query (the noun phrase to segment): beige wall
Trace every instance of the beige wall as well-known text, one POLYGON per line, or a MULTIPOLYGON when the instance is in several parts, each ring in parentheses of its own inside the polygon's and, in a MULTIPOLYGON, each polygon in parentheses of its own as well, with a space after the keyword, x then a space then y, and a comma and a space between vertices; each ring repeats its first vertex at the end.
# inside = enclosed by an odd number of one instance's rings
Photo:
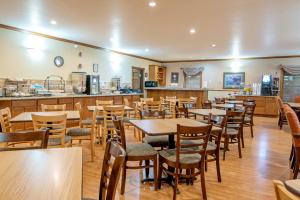
POLYGON ((4 29, 0 29, 0 78, 35 79, 44 80, 49 75, 59 75, 67 79, 72 71, 78 71, 77 65, 82 64, 82 70, 92 75, 92 66, 94 63, 99 64, 99 71, 101 82, 110 82, 112 77, 121 77, 121 82, 126 83, 131 83, 131 66, 146 68, 148 72, 148 65, 153 64, 160 64, 154 62, 123 55, 81 46, 75 48, 73 44, 63 42, 14 31, 4 29), (62 68, 56 68, 53 62, 55 56, 62 56, 66 62, 62 68), (82 52, 82 57, 77 56, 79 52, 82 52), (33 50, 29 48, 35 48, 33 50))
POLYGON ((223 72, 245 72, 245 80, 246 84, 256 83, 261 81, 262 74, 275 74, 276 71, 280 76, 280 70, 279 65, 282 64, 300 64, 300 58, 285 58, 283 59, 257 59, 243 60, 213 61, 194 62, 178 63, 166 63, 165 66, 167 66, 167 85, 170 85, 170 78, 171 72, 179 72, 180 75, 179 80, 179 87, 182 87, 184 79, 183 74, 182 68, 187 67, 191 67, 200 66, 204 67, 202 82, 207 81, 208 85, 208 88, 215 89, 223 89, 223 72))

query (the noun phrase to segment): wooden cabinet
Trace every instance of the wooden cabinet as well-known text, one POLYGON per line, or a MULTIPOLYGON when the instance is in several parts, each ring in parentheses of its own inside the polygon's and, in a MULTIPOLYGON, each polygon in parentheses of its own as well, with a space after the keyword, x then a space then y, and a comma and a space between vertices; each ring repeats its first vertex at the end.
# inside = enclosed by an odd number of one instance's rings
POLYGON ((122 105, 123 103, 123 97, 121 96, 114 96, 113 98, 115 106, 116 105, 122 105))
POLYGON ((73 110, 74 109, 74 105, 73 98, 58 98, 58 104, 66 104, 66 110, 73 110))
MULTIPOLYGON (((37 111, 37 101, 35 100, 13 100, 11 103, 11 109, 12 117, 14 117, 21 113, 26 112, 33 112, 37 111)), ((33 130, 32 123, 14 123, 13 126, 13 130, 17 131, 20 130, 33 130)))
POLYGON ((271 96, 236 96, 236 99, 239 100, 254 99, 256 102, 256 106, 254 114, 256 115, 271 116, 277 116, 278 114, 278 110, 275 97, 271 96))
POLYGON ((150 65, 149 68, 149 80, 152 81, 157 81, 159 85, 160 86, 166 86, 166 67, 159 66, 155 65, 150 65))
POLYGON ((41 106, 42 104, 47 105, 57 105, 58 103, 58 99, 56 98, 51 98, 47 99, 38 99, 37 101, 38 111, 42 111, 41 106))

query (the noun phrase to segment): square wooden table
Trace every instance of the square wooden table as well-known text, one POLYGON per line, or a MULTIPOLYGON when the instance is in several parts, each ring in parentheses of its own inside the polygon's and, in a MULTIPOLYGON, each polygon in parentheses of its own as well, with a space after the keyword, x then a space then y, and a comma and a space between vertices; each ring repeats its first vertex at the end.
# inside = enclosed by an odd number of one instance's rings
MULTIPOLYGON (((96 108, 97 107, 97 108, 99 111, 103 111, 104 107, 103 109, 104 106, 91 106, 87 106, 89 111, 92 111, 93 112, 96 108)), ((131 111, 135 109, 133 108, 128 106, 124 106, 124 110, 127 111, 131 111)), ((111 106, 121 106, 119 105, 108 105, 111 106)))
POLYGON ((285 103, 287 104, 291 107, 294 108, 298 108, 296 109, 300 108, 300 103, 288 102, 285 103))
POLYGON ((226 104, 212 104, 213 109, 214 108, 223 109, 228 110, 226 109, 231 109, 235 108, 236 105, 234 104, 224 103, 226 104))
POLYGON ((58 148, 39 150, 31 150, 9 151, 0 152, 0 177, 0 199, 10 199, 19 200, 23 199, 38 200, 42 199, 61 200, 80 200, 82 197, 82 149, 79 147, 74 147, 70 148, 58 148))
POLYGON ((24 122, 32 122, 32 114, 47 116, 51 116, 67 114, 67 120, 78 120, 80 119, 80 115, 79 111, 57 111, 53 112, 24 112, 16 116, 10 120, 11 123, 24 122))
MULTIPOLYGON (((176 118, 174 119, 154 119, 134 120, 130 120, 130 123, 134 126, 139 129, 146 134, 150 136, 168 135, 169 137, 169 147, 170 149, 175 148, 174 136, 177 132, 177 124, 183 125, 186 126, 206 126, 207 124, 191 119, 185 118, 176 118)), ((213 127, 213 130, 221 130, 221 129, 217 127, 213 127)))
POLYGON ((188 111, 189 113, 203 116, 209 116, 210 114, 220 116, 224 116, 226 115, 226 111, 225 110, 217 109, 189 109, 188 111))

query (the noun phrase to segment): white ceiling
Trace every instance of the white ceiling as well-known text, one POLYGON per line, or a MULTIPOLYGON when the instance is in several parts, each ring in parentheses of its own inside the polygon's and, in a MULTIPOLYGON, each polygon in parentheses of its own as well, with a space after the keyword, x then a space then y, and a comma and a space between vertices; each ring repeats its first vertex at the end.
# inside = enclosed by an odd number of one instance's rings
POLYGON ((90 44, 163 61, 170 60, 184 60, 268 56, 291 55, 300 54, 300 0, 156 0, 157 6, 153 8, 148 6, 149 0, 8 0, 1 0, 0 13, 0 23, 46 34, 90 44), (196 33, 191 35, 188 30, 195 27, 196 33), (48 22, 55 19, 58 23, 54 26, 48 22), (211 46, 216 43, 216 47, 211 46), (148 53, 145 49, 149 49, 148 53))

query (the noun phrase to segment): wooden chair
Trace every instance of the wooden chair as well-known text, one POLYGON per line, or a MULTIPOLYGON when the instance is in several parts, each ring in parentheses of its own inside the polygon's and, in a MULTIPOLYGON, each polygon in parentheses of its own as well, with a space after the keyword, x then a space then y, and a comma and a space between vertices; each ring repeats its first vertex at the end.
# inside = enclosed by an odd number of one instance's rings
POLYGON ((171 100, 169 101, 168 102, 168 106, 166 110, 165 108, 165 114, 166 116, 164 117, 169 118, 176 118, 176 102, 177 104, 176 100, 171 100))
POLYGON ((44 115, 40 115, 32 114, 32 118, 34 130, 37 131, 48 129, 49 129, 49 134, 48 147, 61 147, 70 146, 72 138, 70 136, 66 135, 66 124, 67 114, 59 115, 48 116, 44 115))
POLYGON ((122 120, 118 119, 118 121, 115 116, 113 121, 115 128, 116 135, 115 136, 121 145, 126 151, 126 155, 125 162, 123 166, 122 180, 121 187, 121 194, 124 194, 125 190, 126 177, 126 173, 127 169, 144 169, 145 167, 146 173, 146 177, 150 176, 149 175, 149 167, 153 167, 154 182, 155 190, 157 190, 157 154, 158 154, 156 150, 148 144, 146 143, 136 143, 128 144, 126 143, 126 139, 125 130, 123 125, 122 120), (145 161, 145 165, 140 164, 137 166, 131 166, 127 165, 127 162, 137 162, 142 163, 142 161, 145 161), (154 165, 150 165, 150 161, 152 161, 154 165))
POLYGON ((300 96, 296 96, 294 100, 295 103, 300 103, 300 96))
POLYGON ((291 163, 291 167, 293 170, 293 179, 296 179, 298 175, 299 171, 300 161, 300 126, 299 121, 297 115, 293 109, 286 105, 285 104, 284 108, 286 115, 287 120, 291 130, 292 136, 292 148, 290 158, 291 163))
POLYGON ((253 136, 253 128, 254 122, 253 122, 255 107, 256 107, 256 103, 254 102, 243 102, 243 105, 245 110, 245 114, 244 125, 242 126, 246 127, 250 127, 251 137, 253 138, 254 134, 253 136))
POLYGON ((148 102, 152 102, 155 100, 152 98, 140 98, 140 102, 144 103, 148 102))
POLYGON ((165 99, 168 100, 175 100, 176 102, 177 98, 176 96, 166 96, 165 99))
POLYGON ((226 99, 224 98, 219 98, 215 97, 215 103, 218 104, 225 104, 226 99))
POLYGON ((198 101, 198 97, 190 97, 190 103, 194 105, 196 107, 198 101))
POLYGON ((176 118, 185 118, 196 119, 196 115, 191 113, 190 114, 188 110, 191 108, 192 108, 193 105, 192 105, 188 103, 184 103, 183 106, 184 107, 175 106, 176 116, 176 118))
POLYGON ((113 105, 114 104, 113 100, 96 100, 96 106, 104 106, 113 105))
POLYGON ((273 180, 274 190, 275 188, 276 199, 279 200, 299 200, 300 198, 296 196, 292 193, 288 191, 282 182, 278 180, 273 180))
POLYGON ((227 119, 225 127, 225 131, 223 135, 224 139, 224 143, 223 160, 225 160, 225 154, 228 149, 229 144, 233 144, 237 143, 238 145, 239 158, 242 158, 241 147, 241 137, 243 126, 244 119, 245 113, 244 111, 233 111, 227 110, 226 117, 227 115, 227 119))
POLYGON ((107 139, 108 138, 113 136, 111 135, 115 129, 115 127, 113 123, 113 118, 116 117, 119 119, 123 119, 125 113, 123 104, 118 106, 104 106, 103 111, 104 116, 103 114, 104 119, 102 129, 102 140, 105 147, 107 139))
POLYGON ((109 141, 106 146, 105 151, 102 167, 100 183, 99 196, 99 200, 115 200, 115 194, 117 189, 122 167, 124 164, 126 153, 125 151, 117 142, 113 141, 109 141))
POLYGON ((66 104, 58 105, 49 105, 41 104, 41 106, 42 112, 46 112, 57 111, 65 111, 66 109, 66 104))
POLYGON ((208 100, 207 100, 203 102, 202 105, 202 109, 212 109, 212 102, 208 100))
POLYGON ((280 97, 278 95, 276 98, 276 102, 279 112, 278 126, 279 126, 281 130, 283 126, 283 125, 287 124, 287 121, 286 116, 284 112, 283 105, 284 105, 280 97))
POLYGON ((40 141, 38 146, 33 146, 23 147, 25 146, 18 147, 14 146, 12 147, 0 148, 0 151, 8 151, 17 150, 36 149, 46 149, 48 144, 48 138, 49 134, 48 130, 44 131, 37 131, 33 132, 31 131, 26 132, 10 133, 0 133, 0 143, 22 143, 26 142, 30 143, 34 141, 36 141, 34 142, 40 141))
POLYGON ((198 127, 190 127, 177 125, 176 144, 176 149, 171 149, 163 150, 159 152, 159 165, 160 165, 158 174, 159 182, 159 189, 161 184, 160 179, 163 171, 169 175, 174 177, 173 200, 176 200, 178 182, 181 177, 189 179, 194 179, 197 175, 201 175, 201 182, 203 199, 207 199, 205 183, 205 176, 204 171, 206 150, 208 141, 210 134, 212 126, 210 125, 198 127), (185 143, 185 141, 189 141, 194 139, 195 143, 185 143), (183 169, 187 170, 187 174, 182 174, 183 169), (168 169, 175 168, 175 171, 168 169), (195 142, 200 140, 202 142, 195 142), (163 165, 166 164, 168 168, 163 165))
MULTIPOLYGON (((168 147, 168 137, 167 135, 163 136, 146 136, 144 135, 146 134, 142 133, 143 142, 149 144, 153 147, 158 147, 162 149, 168 147)), ((153 111, 143 110, 145 111, 140 111, 140 119, 164 119, 165 117, 165 111, 153 111)))
POLYGON ((215 161, 216 163, 216 167, 218 182, 221 182, 220 162, 220 158, 219 160, 220 154, 220 145, 223 132, 225 126, 227 121, 227 117, 226 116, 222 116, 210 115, 207 122, 216 127, 218 127, 222 130, 212 130, 210 136, 206 151, 206 159, 205 168, 207 171, 207 162, 211 162, 215 161))
POLYGON ((0 112, 0 123, 2 131, 3 132, 8 133, 13 132, 11 122, 10 124, 11 117, 11 113, 10 108, 6 107, 8 108, 1 109, 0 112))
POLYGON ((189 98, 179 98, 178 101, 178 107, 181 108, 182 108, 184 104, 190 104, 191 103, 191 99, 189 98))
POLYGON ((84 122, 82 110, 80 102, 75 104, 76 109, 79 109, 80 116, 79 127, 74 127, 67 130, 67 135, 70 136, 71 136, 71 145, 73 145, 73 141, 75 140, 79 140, 79 143, 80 145, 82 140, 86 140, 90 141, 91 156, 91 160, 94 161, 95 152, 94 145, 94 141, 97 130, 97 121, 93 126, 93 120, 89 121, 89 123, 85 122, 84 122))

